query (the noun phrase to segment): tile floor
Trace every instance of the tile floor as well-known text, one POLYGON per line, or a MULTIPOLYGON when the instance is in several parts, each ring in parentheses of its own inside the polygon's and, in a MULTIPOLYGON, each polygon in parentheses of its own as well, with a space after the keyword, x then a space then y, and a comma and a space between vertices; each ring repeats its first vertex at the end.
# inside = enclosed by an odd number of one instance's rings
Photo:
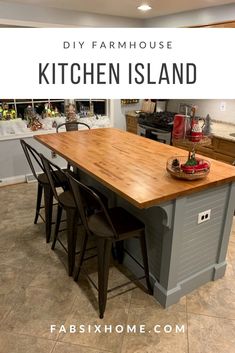
MULTIPOLYGON (((185 297, 177 304, 167 309, 161 308, 156 301, 138 288, 127 291, 121 295, 112 294, 108 302, 104 320, 98 319, 95 293, 83 275, 79 285, 66 275, 66 259, 59 247, 54 253, 45 241, 43 224, 33 225, 36 189, 36 183, 0 188, 0 329, 0 353, 156 353, 235 353, 235 219, 233 226, 228 253, 228 265, 225 277, 215 282, 209 283, 185 297), (104 324, 113 326, 128 325, 145 325, 146 333, 129 333, 104 333, 104 324), (91 333, 69 333, 69 325, 76 325, 78 330, 80 325, 84 325, 87 331, 90 324, 93 329, 91 333), (175 329, 177 325, 185 325, 185 332, 177 333, 175 329), (102 333, 94 333, 95 325, 102 324, 102 333), (170 325, 172 332, 166 334, 163 329, 164 325, 170 325), (161 325, 161 333, 155 333, 153 329, 155 325, 161 325), (51 324, 56 325, 56 330, 51 334, 50 329, 51 324), (66 333, 58 331, 61 325, 66 329, 66 333)), ((123 274, 115 268, 111 268, 110 281, 114 284, 123 280, 123 274)))

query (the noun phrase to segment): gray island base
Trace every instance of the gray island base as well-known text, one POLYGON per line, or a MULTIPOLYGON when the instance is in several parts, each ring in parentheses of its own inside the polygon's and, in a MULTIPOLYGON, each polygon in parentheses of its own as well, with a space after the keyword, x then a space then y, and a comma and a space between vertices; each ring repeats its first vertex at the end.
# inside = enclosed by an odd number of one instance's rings
MULTIPOLYGON (((148 252, 150 275, 154 290, 154 297, 165 308, 176 303, 186 294, 206 283, 223 277, 226 269, 226 256, 233 218, 235 201, 235 183, 231 182, 182 197, 145 209, 139 209, 117 195, 90 177, 84 175, 83 180, 93 184, 109 197, 114 205, 120 205, 139 218, 145 223, 146 229, 148 252), (198 213, 211 209, 210 219, 205 222, 198 224, 198 213)), ((141 262, 141 256, 137 240, 131 239, 124 244, 129 253, 141 262)), ((125 252, 124 263, 136 276, 141 277, 143 273, 133 259, 125 252)))

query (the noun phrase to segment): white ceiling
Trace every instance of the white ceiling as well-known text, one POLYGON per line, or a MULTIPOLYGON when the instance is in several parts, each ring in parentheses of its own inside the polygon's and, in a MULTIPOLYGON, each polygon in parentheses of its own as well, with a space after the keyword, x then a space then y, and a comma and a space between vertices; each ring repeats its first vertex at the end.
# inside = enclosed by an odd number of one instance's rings
POLYGON ((80 11, 101 14, 143 19, 175 13, 187 11, 202 8, 222 5, 232 3, 235 1, 223 0, 16 0, 4 1, 1 2, 35 5, 45 7, 80 11), (152 6, 152 10, 145 13, 137 10, 137 6, 144 3, 152 6))

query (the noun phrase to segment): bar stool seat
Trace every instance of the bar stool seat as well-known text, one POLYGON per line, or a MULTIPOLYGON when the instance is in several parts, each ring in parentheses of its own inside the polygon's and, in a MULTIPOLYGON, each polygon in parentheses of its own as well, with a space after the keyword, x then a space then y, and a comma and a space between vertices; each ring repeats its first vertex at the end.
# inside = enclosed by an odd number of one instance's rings
POLYGON ((65 191, 58 195, 58 197, 59 201, 64 208, 73 208, 75 209, 76 207, 72 193, 69 191, 65 191))
MULTIPOLYGON (((56 178, 57 182, 56 183, 56 187, 59 187, 64 186, 68 188, 68 182, 67 178, 64 173, 59 172, 61 171, 56 171, 57 176, 56 178)), ((43 184, 49 184, 49 182, 46 173, 40 173, 42 174, 38 174, 38 181, 43 184)))
POLYGON ((77 208, 85 230, 85 234, 82 236, 81 248, 76 271, 75 270, 74 281, 78 280, 86 249, 88 237, 94 237, 97 245, 98 264, 98 287, 99 317, 103 318, 106 306, 108 287, 108 278, 111 252, 113 243, 117 244, 122 243, 124 239, 139 238, 142 255, 143 267, 138 261, 132 257, 143 269, 149 294, 152 294, 152 289, 149 277, 147 250, 145 235, 145 225, 138 219, 121 207, 116 207, 109 209, 106 207, 98 195, 88 187, 77 180, 67 173, 77 208), (87 214, 84 206, 89 199, 93 199, 93 202, 100 204, 99 211, 94 214, 87 214))
MULTIPOLYGON (((61 203, 64 208, 76 208, 76 206, 73 195, 70 190, 67 190, 58 195, 59 202, 61 203)), ((92 188, 91 189, 96 192, 97 192, 105 204, 106 202, 107 204, 107 199, 103 194, 99 193, 96 189, 92 188)), ((89 210, 95 210, 97 205, 91 202, 89 205, 89 210)), ((86 206, 88 208, 87 202, 83 205, 86 206)), ((68 184, 68 179, 67 182, 68 184)))
MULTIPOLYGON (((143 232, 145 227, 143 223, 124 209, 120 207, 116 207, 108 209, 109 216, 115 229, 115 230, 119 237, 119 240, 125 239, 126 237, 130 237, 131 232, 135 233, 135 236, 139 236, 141 232, 143 232)), ((109 237, 113 238, 113 230, 109 223, 107 222, 107 218, 103 212, 99 212, 99 213, 91 215, 88 220, 88 225, 90 230, 98 236, 107 238, 109 237)))

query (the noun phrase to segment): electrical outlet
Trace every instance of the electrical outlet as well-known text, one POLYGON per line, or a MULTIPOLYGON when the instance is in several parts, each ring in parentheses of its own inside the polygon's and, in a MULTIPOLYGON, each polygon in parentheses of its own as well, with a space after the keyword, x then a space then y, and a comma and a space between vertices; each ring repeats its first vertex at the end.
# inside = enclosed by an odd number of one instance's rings
POLYGON ((57 154, 53 151, 51 151, 51 157, 52 159, 57 158, 57 154))
POLYGON ((199 213, 198 216, 198 224, 200 224, 201 223, 209 220, 211 216, 211 209, 204 211, 199 213))
POLYGON ((226 102, 221 102, 220 105, 220 110, 221 112, 226 111, 226 102))

